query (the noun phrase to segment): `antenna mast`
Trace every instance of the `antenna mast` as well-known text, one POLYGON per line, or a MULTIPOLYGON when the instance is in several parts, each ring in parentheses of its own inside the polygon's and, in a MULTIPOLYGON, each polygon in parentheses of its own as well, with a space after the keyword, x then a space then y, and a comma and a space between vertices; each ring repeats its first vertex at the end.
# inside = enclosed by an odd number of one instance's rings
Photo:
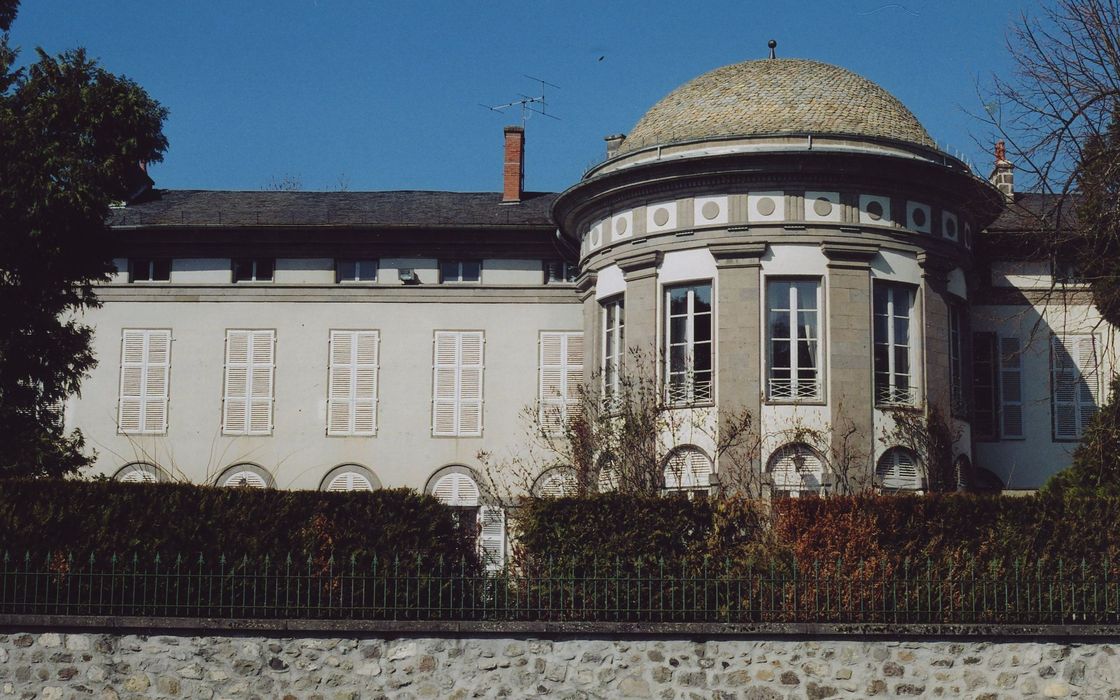
POLYGON ((525 75, 523 76, 540 84, 540 91, 539 96, 520 94, 519 98, 507 103, 495 105, 480 104, 480 106, 495 112, 503 113, 508 109, 516 106, 520 108, 521 124, 523 128, 528 118, 535 114, 547 117, 556 120, 560 118, 547 112, 546 87, 561 89, 556 85, 536 77, 525 75))

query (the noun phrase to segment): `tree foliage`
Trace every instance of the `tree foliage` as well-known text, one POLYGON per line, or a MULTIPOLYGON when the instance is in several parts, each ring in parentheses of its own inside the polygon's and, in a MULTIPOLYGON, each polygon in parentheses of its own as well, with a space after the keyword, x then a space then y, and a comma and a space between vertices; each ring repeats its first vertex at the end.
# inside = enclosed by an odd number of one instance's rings
MULTIPOLYGON (((139 164, 159 160, 167 144, 161 128, 167 112, 133 81, 107 72, 78 49, 52 57, 37 49, 37 60, 25 68, 16 68, 17 52, 9 46, 7 33, 0 37, 0 303, 3 307, 0 325, 0 471, 8 475, 59 475, 72 472, 88 463, 80 433, 64 434, 60 422, 60 403, 78 390, 81 379, 96 363, 90 348, 92 329, 81 322, 81 312, 98 305, 93 285, 106 279, 111 267, 107 222, 110 204, 128 197, 142 175, 139 164)), ((0 29, 14 19, 16 2, 0 2, 0 29)))
POLYGON ((1078 276, 1091 284, 1097 309, 1112 323, 1120 324, 1120 241, 1118 237, 1116 199, 1120 157, 1116 120, 1120 110, 1120 0, 1052 0, 1036 15, 1023 17, 1007 40, 1016 68, 1014 75, 995 78, 994 100, 986 106, 990 122, 1006 140, 1011 161, 1033 181, 1028 185, 1041 192, 1060 195, 1055 205, 1042 211, 1020 211, 1037 219, 1029 234, 1035 251, 1075 265, 1078 276))
POLYGON ((1052 477, 1043 490, 1052 494, 1078 496, 1106 496, 1116 498, 1120 497, 1120 392, 1120 379, 1114 379, 1111 389, 1112 399, 1104 405, 1086 428, 1081 441, 1074 453, 1072 465, 1052 477))

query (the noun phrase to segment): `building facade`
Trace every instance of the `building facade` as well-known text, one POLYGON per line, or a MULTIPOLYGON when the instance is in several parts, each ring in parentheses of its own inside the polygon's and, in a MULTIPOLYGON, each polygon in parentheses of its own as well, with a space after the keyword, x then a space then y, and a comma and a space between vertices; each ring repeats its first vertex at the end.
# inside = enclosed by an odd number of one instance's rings
MULTIPOLYGON (((865 489, 926 490, 948 479, 931 473, 919 441, 904 439, 905 416, 938 417, 952 443, 952 480, 974 486, 1032 490, 1063 466, 1100 402, 1114 363, 1111 328, 1101 324, 1083 287, 1055 283, 1050 262, 989 243, 1031 229, 1021 209, 1043 210, 1047 202, 1014 193, 1011 165, 1000 156, 991 178, 982 178, 937 146, 914 116, 884 89, 842 68, 807 60, 775 59, 728 65, 686 83, 652 107, 627 136, 607 137, 607 158, 562 194, 523 191, 524 130, 507 127, 502 193, 148 191, 113 211, 118 273, 99 292, 104 307, 90 313, 99 365, 65 413, 97 452, 96 471, 122 479, 339 490, 406 486, 428 491, 455 505, 474 507, 487 502, 486 485, 504 477, 487 471, 480 453, 516 454, 529 431, 558 423, 579 403, 579 387, 589 381, 608 394, 625 373, 649 375, 668 409, 689 416, 687 435, 666 434, 666 488, 737 489, 719 442, 720 417, 745 411, 761 441, 752 455, 752 490, 776 496, 865 489)), ((569 483, 562 472, 542 472, 534 489, 561 494, 569 483)))

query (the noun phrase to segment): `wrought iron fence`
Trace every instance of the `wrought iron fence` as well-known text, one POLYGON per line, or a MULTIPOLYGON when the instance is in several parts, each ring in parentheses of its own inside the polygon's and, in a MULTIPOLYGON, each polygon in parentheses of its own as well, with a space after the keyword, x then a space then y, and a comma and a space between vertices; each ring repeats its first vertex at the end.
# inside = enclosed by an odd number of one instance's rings
POLYGON ((379 557, 293 556, 250 558, 161 557, 4 553, 0 575, 0 614, 190 617, 254 619, 310 619, 674 623, 1089 624, 1120 625, 1119 561, 974 561, 951 565, 922 562, 813 562, 777 561, 762 565, 743 565, 727 559, 692 562, 567 561, 539 560, 489 573, 467 561, 449 562, 420 555, 379 557))

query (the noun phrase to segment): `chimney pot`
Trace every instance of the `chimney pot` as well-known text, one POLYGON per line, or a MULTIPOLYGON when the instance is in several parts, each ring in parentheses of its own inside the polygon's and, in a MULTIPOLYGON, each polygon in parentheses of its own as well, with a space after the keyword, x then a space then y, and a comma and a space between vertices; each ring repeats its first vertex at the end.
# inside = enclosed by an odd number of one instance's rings
POLYGON ((503 191, 502 204, 520 203, 524 192, 524 126, 507 126, 504 130, 504 137, 503 191))
POLYGON ((1014 166, 1006 157, 1006 148, 1003 140, 998 140, 995 145, 995 163, 993 171, 989 177, 989 181, 998 188, 1007 200, 1014 200, 1014 166))
POLYGON ((604 139, 607 145, 607 159, 611 158, 616 155, 619 149, 626 138, 626 134, 613 134, 605 137, 604 139))

